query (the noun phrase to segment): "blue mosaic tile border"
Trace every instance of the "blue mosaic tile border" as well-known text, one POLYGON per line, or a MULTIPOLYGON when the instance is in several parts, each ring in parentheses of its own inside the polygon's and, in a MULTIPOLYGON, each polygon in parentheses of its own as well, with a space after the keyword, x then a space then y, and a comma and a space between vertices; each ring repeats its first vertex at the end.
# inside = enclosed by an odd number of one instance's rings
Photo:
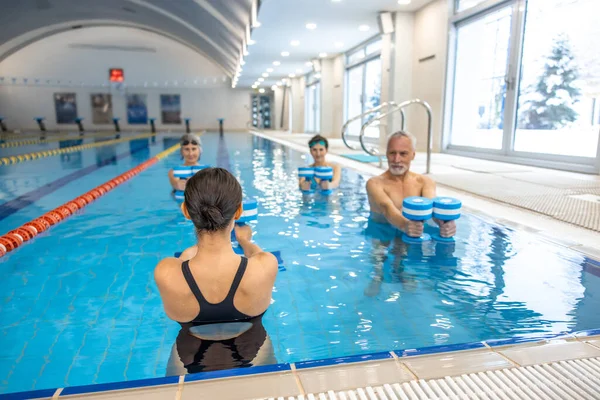
MULTIPOLYGON (((524 343, 538 342, 552 339, 586 337, 600 335, 600 328, 574 332, 564 332, 557 334, 487 340, 487 341, 427 347, 416 349, 394 350, 394 354, 401 358, 408 357, 477 349, 483 349, 487 346, 496 347, 524 343)), ((61 392, 61 396, 90 393, 95 393, 119 390, 178 384, 180 377, 176 376, 164 377, 90 385, 67 387, 61 392)), ((263 366, 190 374, 184 376, 184 382, 194 382, 208 380, 257 375, 276 372, 288 372, 292 370, 292 365, 287 363, 263 366)), ((300 362, 294 364, 295 368, 300 370, 344 364, 393 359, 391 352, 376 353, 300 362)), ((46 389, 33 391, 0 394, 0 400, 48 398, 53 396, 57 389, 46 389)))
POLYGON ((45 390, 40 390, 21 392, 12 393, 4 394, 0 394, 0 399, 5 400, 30 399, 49 398, 53 397, 57 389, 43 389, 45 390))

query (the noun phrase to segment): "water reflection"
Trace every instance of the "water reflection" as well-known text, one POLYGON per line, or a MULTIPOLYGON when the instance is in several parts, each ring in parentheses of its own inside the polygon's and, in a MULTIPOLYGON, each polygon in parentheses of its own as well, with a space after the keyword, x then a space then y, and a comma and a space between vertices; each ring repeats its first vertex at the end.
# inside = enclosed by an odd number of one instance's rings
MULTIPOLYGON (((64 153, 60 154, 60 161, 62 169, 78 169, 83 167, 82 155, 82 151, 73 151, 75 152, 64 153)), ((72 139, 68 140, 62 140, 58 142, 59 148, 62 149, 80 145, 84 142, 82 139, 72 139)))
MULTIPOLYGON (((270 326, 278 326, 278 337, 285 333, 291 337, 301 336, 284 322, 295 319, 303 331, 311 332, 310 340, 287 340, 277 345, 286 352, 285 361, 294 361, 290 356, 308 359, 321 355, 335 356, 353 353, 357 349, 347 343, 360 344, 360 351, 383 351, 399 346, 421 346, 571 330, 581 318, 587 322, 576 325, 589 328, 593 317, 577 314, 585 292, 581 274, 580 259, 574 252, 545 243, 531 233, 511 230, 478 217, 465 214, 459 221, 459 232, 455 243, 427 242, 417 245, 403 243, 399 232, 371 228, 368 222, 369 207, 365 189, 366 178, 345 168, 340 187, 332 196, 306 195, 297 190, 297 167, 307 163, 310 155, 292 151, 270 141, 255 137, 245 141, 229 138, 228 147, 238 152, 232 166, 247 192, 259 199, 260 210, 257 237, 261 245, 282 251, 288 270, 277 278, 274 311, 267 319, 270 326), (354 336, 357 316, 371 321, 368 331, 360 331, 363 337, 354 336), (336 339, 322 343, 323 332, 338 331, 348 335, 345 341, 336 339), (252 153, 244 157, 244 145, 252 144, 252 153), (344 303, 338 310, 327 307, 344 303)), ((432 233, 438 229, 434 224, 428 224, 425 232, 432 233)), ((591 282, 588 273, 585 282, 595 288, 600 282, 591 282)), ((586 297, 587 304, 598 304, 597 300, 586 297)))

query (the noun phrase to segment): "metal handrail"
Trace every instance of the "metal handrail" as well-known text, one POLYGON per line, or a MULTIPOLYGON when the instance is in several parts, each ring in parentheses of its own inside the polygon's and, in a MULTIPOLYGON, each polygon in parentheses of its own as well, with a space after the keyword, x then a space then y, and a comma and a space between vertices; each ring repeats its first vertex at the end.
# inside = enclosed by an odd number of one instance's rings
POLYGON ((391 106, 395 106, 397 104, 393 101, 385 102, 376 107, 368 110, 354 117, 353 117, 346 121, 342 128, 342 139, 344 143, 349 149, 354 150, 358 150, 358 148, 353 146, 349 144, 346 138, 346 132, 349 124, 361 118, 366 115, 370 114, 379 110, 385 107, 391 106))
POLYGON ((359 139, 362 148, 367 154, 380 157, 380 165, 382 161, 382 157, 377 149, 373 152, 366 148, 364 141, 365 129, 374 122, 382 119, 398 111, 400 111, 402 115, 402 129, 404 129, 404 116, 403 109, 411 105, 416 104, 423 106, 426 110, 428 118, 427 154, 426 167, 426 174, 430 174, 430 169, 432 146, 432 110, 430 105, 425 101, 418 99, 414 99, 397 104, 392 110, 382 114, 370 120, 363 125, 360 132, 359 139))

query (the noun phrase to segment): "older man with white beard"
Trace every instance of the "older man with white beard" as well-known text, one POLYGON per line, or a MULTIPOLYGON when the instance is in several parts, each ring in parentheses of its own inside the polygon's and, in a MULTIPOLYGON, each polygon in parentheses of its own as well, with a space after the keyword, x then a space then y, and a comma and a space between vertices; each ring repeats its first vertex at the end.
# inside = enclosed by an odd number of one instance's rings
MULTIPOLYGON (((436 186, 434 181, 430 178, 410 171, 410 165, 416 154, 416 138, 408 132, 399 131, 391 135, 388 140, 386 155, 388 163, 388 170, 381 175, 369 179, 366 186, 371 210, 371 219, 377 223, 387 223, 413 237, 419 237, 423 234, 424 225, 423 221, 408 221, 402 214, 402 206, 404 198, 412 196, 420 196, 432 199, 436 196, 436 186)), ((440 226, 440 236, 445 237, 455 236, 456 231, 456 225, 454 221, 442 221, 434 218, 435 223, 440 226)))

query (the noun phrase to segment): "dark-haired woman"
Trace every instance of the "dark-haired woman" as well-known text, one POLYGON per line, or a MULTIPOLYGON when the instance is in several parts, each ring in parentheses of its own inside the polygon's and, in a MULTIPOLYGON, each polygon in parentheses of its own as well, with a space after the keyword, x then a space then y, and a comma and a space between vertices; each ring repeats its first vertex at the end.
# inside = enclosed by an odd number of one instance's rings
MULTIPOLYGON (((317 178, 314 178, 317 185, 323 190, 329 190, 337 188, 339 186, 341 178, 341 170, 340 166, 326 161, 326 156, 328 152, 328 140, 324 137, 320 135, 315 135, 308 143, 311 155, 313 158, 313 163, 309 166, 314 167, 327 166, 333 168, 333 179, 330 181, 322 181, 317 178)), ((301 190, 306 191, 313 189, 311 181, 301 178, 299 181, 299 186, 301 190)))
MULTIPOLYGON (((217 343, 222 347, 224 335, 219 330, 240 326, 240 335, 232 335, 228 340, 237 338, 244 339, 244 333, 249 332, 260 323, 260 319, 270 304, 273 287, 278 270, 278 263, 275 257, 252 242, 252 232, 250 226, 235 227, 235 235, 245 254, 241 257, 232 250, 231 232, 234 228, 236 219, 242 215, 242 189, 235 177, 223 168, 206 168, 197 173, 188 180, 184 195, 185 199, 181 207, 186 218, 191 219, 195 227, 198 239, 197 245, 188 249, 178 258, 167 258, 160 261, 155 270, 154 275, 167 316, 182 325, 181 335, 191 335, 204 341, 203 347, 197 342, 192 347, 202 349, 202 354, 191 357, 187 354, 179 354, 187 370, 200 370, 205 356, 210 354, 209 348, 217 343), (216 334, 212 327, 206 328, 205 324, 216 324, 216 334), (222 323, 235 323, 224 328, 222 323), (187 364, 183 359, 192 360, 193 364, 187 364)), ((231 354, 225 357, 247 367, 251 360, 246 360, 243 354, 256 354, 258 350, 250 349, 240 350, 233 340, 233 345, 225 346, 231 350, 231 354)), ((262 340, 254 338, 251 342, 255 346, 262 345, 262 340)), ((179 337, 178 345, 187 342, 179 337)), ((255 329, 254 334, 265 330, 255 329)), ((221 359, 221 364, 228 365, 221 359)))

